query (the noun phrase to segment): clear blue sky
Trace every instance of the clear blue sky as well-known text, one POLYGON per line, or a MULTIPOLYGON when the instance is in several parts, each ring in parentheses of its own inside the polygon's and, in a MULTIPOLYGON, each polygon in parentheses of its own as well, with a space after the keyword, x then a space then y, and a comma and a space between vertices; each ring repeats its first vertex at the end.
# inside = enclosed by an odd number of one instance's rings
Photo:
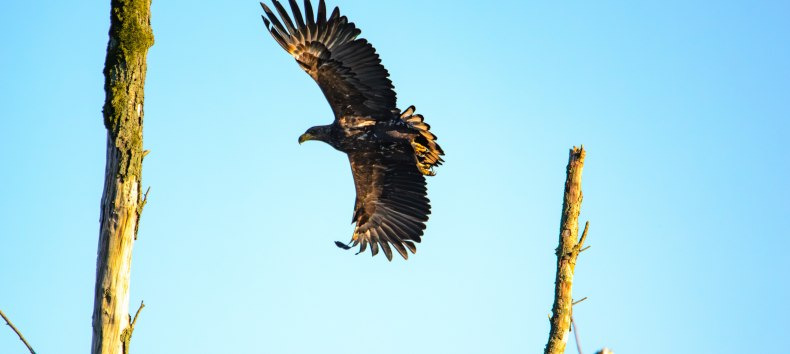
MULTIPOLYGON (((347 158, 324 144, 295 142, 307 127, 331 122, 331 112, 317 86, 264 31, 257 1, 204 2, 154 0, 152 21, 157 44, 149 51, 146 93, 144 184, 152 188, 134 251, 131 302, 146 302, 131 346, 139 353, 538 353, 545 346, 553 288, 556 246, 567 150, 581 143, 588 149, 581 220, 591 220, 590 249, 579 259, 574 295, 590 298, 574 310, 586 353, 607 345, 619 353, 779 353, 788 347, 780 340, 790 332, 788 158, 785 141, 790 131, 790 6, 787 1, 654 1, 502 1, 498 2, 334 0, 378 50, 395 83, 401 108, 414 104, 432 126, 447 154, 447 162, 428 183, 433 212, 423 244, 408 262, 343 252, 332 241, 349 239, 354 190, 347 158)), ((89 349, 100 196, 104 169, 105 134, 100 113, 104 98, 102 73, 109 23, 109 2, 10 1, 0 3, 0 304, 40 353, 86 353, 89 349)), ((0 354, 26 352, 7 326, 0 326, 0 354)))

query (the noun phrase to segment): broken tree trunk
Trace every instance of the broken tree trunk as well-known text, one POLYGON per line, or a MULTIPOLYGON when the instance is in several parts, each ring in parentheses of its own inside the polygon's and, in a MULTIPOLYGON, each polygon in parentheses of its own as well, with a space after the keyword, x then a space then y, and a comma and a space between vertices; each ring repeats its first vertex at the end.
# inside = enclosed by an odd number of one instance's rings
POLYGON ((111 0, 111 20, 104 72, 106 97, 103 109, 104 123, 107 130, 107 144, 105 182, 102 196, 93 317, 92 354, 115 354, 128 353, 128 346, 133 328, 129 316, 129 284, 133 243, 136 237, 140 215, 146 200, 141 191, 141 173, 143 156, 143 106, 147 51, 153 44, 153 35, 150 25, 150 0, 111 0))
POLYGON ((577 258, 583 246, 587 234, 589 223, 587 223, 580 239, 578 237, 578 219, 582 201, 581 178, 586 153, 582 147, 578 148, 574 147, 570 152, 564 194, 564 198, 560 229, 559 246, 556 251, 557 257, 557 267, 555 285, 555 298, 552 311, 550 336, 544 354, 563 354, 569 337, 573 302, 572 297, 572 289, 573 277, 577 258))

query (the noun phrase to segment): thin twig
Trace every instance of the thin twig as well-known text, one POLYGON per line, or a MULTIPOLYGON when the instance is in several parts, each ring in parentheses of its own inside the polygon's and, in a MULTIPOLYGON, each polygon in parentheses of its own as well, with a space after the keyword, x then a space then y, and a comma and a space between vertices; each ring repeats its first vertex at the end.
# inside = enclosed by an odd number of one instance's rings
POLYGON ((581 249, 583 246, 586 239, 589 228, 589 221, 587 221, 584 228, 582 235, 579 241, 576 246, 577 249, 581 249))
POLYGON ((136 321, 142 309, 145 307, 144 302, 145 301, 141 301, 141 305, 140 306, 136 312, 134 317, 130 325, 131 328, 133 329, 136 323, 136 321))
MULTIPOLYGON (((582 351, 579 339, 578 331, 574 320, 572 315, 571 317, 571 321, 572 331, 574 332, 575 340, 577 348, 579 354, 582 354, 582 351)), ((587 298, 586 297, 585 298, 579 301, 580 302, 587 298)))
POLYGON ((135 240, 137 240, 138 236, 139 225, 140 223, 139 221, 142 215, 142 212, 144 208, 147 203, 149 194, 151 187, 149 186, 143 196, 138 205, 137 210, 138 221, 135 226, 134 239, 135 240))
POLYGON ((141 305, 137 310, 133 319, 129 315, 130 321, 129 326, 122 331, 121 336, 122 349, 122 353, 129 353, 129 349, 130 343, 136 323, 136 321, 141 311, 145 306, 143 301, 141 301, 141 305))
POLYGON ((143 199, 141 200, 146 201, 148 200, 148 196, 151 189, 151 187, 149 186, 144 194, 143 199))
POLYGON ((34 350, 31 346, 26 340, 22 334, 13 324, 3 312, 4 311, 0 310, 0 315, 6 322, 9 327, 17 334, 20 339, 26 346, 30 352, 31 354, 35 354, 34 350))
POLYGON ((572 306, 574 306, 586 300, 587 300, 588 297, 585 297, 581 299, 572 303, 572 306))

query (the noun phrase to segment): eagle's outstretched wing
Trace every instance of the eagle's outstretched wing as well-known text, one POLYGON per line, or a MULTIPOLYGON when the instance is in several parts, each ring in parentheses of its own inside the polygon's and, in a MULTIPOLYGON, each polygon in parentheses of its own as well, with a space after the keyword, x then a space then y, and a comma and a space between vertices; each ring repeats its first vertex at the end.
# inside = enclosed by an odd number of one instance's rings
POLYGON ((355 246, 361 243, 360 252, 364 252, 369 244, 374 257, 381 248, 389 260, 393 259, 391 245, 404 259, 408 259, 407 248, 412 254, 416 252, 415 242, 420 243, 430 211, 425 178, 415 166, 413 153, 410 146, 393 145, 388 149, 372 152, 348 153, 356 188, 356 200, 353 220, 356 224, 352 240, 355 246))
POLYGON ((275 8, 283 22, 265 4, 261 3, 266 15, 263 19, 267 28, 275 39, 319 85, 333 110, 336 119, 347 115, 362 116, 370 116, 377 119, 390 119, 390 112, 396 108, 396 96, 388 72, 383 66, 373 46, 364 39, 357 38, 361 31, 335 8, 327 20, 326 15, 326 6, 324 0, 320 0, 316 16, 309 0, 304 1, 305 12, 303 16, 295 0, 289 0, 295 23, 278 0, 272 0, 275 8))

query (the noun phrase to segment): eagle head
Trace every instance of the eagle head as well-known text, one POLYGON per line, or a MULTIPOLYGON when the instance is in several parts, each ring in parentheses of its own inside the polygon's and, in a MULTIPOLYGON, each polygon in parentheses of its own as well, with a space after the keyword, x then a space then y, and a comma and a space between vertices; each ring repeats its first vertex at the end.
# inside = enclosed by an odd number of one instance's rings
POLYGON ((330 142, 330 134, 331 128, 330 124, 325 126, 315 126, 308 129, 305 133, 300 136, 298 140, 299 144, 303 143, 310 140, 315 140, 322 141, 328 143, 330 142))

